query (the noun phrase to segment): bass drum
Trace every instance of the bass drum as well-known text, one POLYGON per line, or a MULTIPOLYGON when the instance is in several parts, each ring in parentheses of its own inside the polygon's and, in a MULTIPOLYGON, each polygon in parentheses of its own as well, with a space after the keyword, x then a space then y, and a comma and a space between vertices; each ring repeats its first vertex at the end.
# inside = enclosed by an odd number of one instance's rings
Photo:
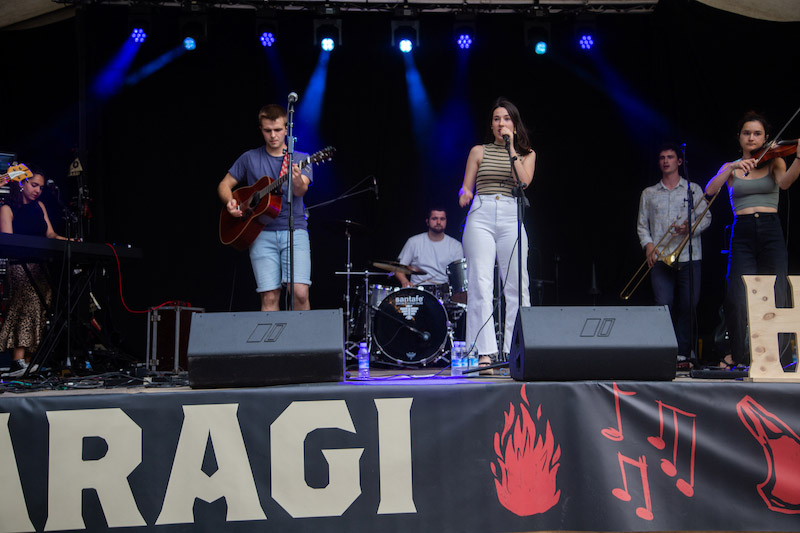
POLYGON ((435 296, 421 289, 415 288, 406 288, 390 293, 380 304, 374 316, 373 329, 373 339, 384 356, 391 360, 404 365, 419 365, 423 366, 436 359, 440 354, 447 338, 447 315, 445 309, 435 296))

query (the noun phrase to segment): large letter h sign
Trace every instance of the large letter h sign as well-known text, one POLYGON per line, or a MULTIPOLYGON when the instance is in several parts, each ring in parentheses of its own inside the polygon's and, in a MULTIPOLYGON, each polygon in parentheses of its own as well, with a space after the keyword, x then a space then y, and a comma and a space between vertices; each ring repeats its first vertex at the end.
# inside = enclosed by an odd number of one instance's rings
POLYGON ((751 362, 749 377, 751 381, 767 381, 800 382, 800 376, 797 372, 796 364, 788 373, 783 370, 780 359, 780 349, 778 341, 778 333, 794 333, 796 340, 800 339, 800 276, 788 276, 789 284, 792 290, 792 300, 796 307, 788 308, 776 308, 774 298, 774 287, 776 276, 758 275, 742 275, 746 290, 750 339, 751 362))

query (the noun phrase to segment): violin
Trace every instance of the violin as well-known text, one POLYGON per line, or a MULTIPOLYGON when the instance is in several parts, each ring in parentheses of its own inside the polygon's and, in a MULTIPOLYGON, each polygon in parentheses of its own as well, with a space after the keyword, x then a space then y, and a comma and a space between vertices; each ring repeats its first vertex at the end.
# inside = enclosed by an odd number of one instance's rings
POLYGON ((757 167, 760 168, 761 164, 777 157, 785 157, 796 154, 798 139, 792 140, 784 140, 776 142, 767 143, 750 156, 752 158, 757 160, 757 167))

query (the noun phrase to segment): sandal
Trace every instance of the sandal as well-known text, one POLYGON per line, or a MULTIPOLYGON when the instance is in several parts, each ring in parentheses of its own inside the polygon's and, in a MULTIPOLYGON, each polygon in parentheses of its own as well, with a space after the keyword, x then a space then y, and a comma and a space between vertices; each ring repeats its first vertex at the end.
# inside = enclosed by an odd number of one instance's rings
MULTIPOLYGON (((492 364, 492 360, 490 356, 486 355, 483 355, 479 357, 478 367, 487 367, 492 364)), ((494 375, 494 368, 486 368, 488 369, 478 371, 480 375, 494 375)))
POLYGON ((721 359, 719 363, 719 367, 726 370, 731 370, 736 369, 737 365, 732 359, 731 354, 727 354, 721 359))

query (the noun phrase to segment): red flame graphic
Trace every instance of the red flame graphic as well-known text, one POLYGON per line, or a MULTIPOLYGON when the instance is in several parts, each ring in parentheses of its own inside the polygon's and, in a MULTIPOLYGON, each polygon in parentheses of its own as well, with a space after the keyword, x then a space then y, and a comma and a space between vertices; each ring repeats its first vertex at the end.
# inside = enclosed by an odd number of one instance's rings
MULTIPOLYGON (((494 448, 497 455, 497 467, 493 461, 491 466, 499 502, 510 511, 519 516, 528 516, 545 512, 559 502, 560 492, 556 486, 556 475, 559 467, 560 447, 555 444, 549 421, 545 420, 544 440, 530 414, 528 400, 524 385, 520 388, 523 402, 519 407, 519 416, 515 415, 515 407, 510 403, 508 411, 504 413, 505 419, 502 435, 494 433, 494 448)), ((541 404, 537 409, 536 419, 541 426, 541 404)))

